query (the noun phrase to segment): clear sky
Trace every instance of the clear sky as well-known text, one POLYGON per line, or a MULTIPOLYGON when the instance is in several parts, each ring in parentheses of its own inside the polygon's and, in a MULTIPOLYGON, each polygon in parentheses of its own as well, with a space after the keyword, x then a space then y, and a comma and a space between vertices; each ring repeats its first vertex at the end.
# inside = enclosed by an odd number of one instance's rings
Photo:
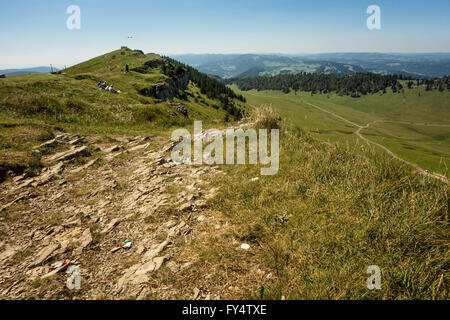
POLYGON ((149 52, 164 54, 199 53, 291 53, 352 52, 450 52, 450 0, 226 0, 69 0, 1 0, 0 5, 0 69, 16 67, 20 68, 45 65, 68 66, 119 48, 123 45, 149 52), (366 12, 369 5, 378 5, 381 10, 381 30, 369 30, 365 23, 369 16, 366 12), (65 10, 71 5, 78 5, 81 10, 81 30, 70 30, 65 26, 69 15, 65 10))

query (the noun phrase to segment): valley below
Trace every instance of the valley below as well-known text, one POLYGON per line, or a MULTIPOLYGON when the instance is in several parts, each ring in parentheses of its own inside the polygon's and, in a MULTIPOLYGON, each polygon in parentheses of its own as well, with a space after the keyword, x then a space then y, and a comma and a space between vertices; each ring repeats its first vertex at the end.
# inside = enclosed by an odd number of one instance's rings
POLYGON ((335 94, 318 94, 313 96, 308 93, 293 93, 285 94, 274 91, 254 91, 242 92, 250 103, 256 105, 264 104, 271 105, 293 124, 326 140, 333 141, 347 141, 351 143, 359 143, 356 138, 378 144, 383 149, 399 160, 405 162, 420 171, 433 171, 438 179, 443 178, 448 181, 448 176, 450 160, 450 123, 447 116, 450 107, 449 103, 450 97, 447 93, 431 93, 415 88, 400 95, 394 94, 365 96, 357 99, 353 98, 341 97, 335 94))

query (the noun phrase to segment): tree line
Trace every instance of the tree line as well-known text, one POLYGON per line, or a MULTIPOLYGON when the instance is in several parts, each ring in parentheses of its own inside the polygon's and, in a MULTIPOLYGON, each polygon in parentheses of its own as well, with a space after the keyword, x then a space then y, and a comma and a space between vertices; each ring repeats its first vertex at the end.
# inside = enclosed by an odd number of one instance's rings
POLYGON ((354 97, 358 97, 362 95, 371 94, 380 92, 385 93, 387 88, 391 88, 394 93, 401 92, 404 87, 401 80, 405 80, 409 89, 416 85, 425 85, 427 91, 435 89, 441 91, 450 89, 449 77, 430 79, 414 79, 408 76, 398 75, 383 75, 371 73, 358 73, 351 75, 340 76, 332 74, 297 73, 299 74, 282 74, 270 77, 263 76, 248 78, 238 78, 226 80, 226 83, 230 84, 234 83, 238 86, 240 90, 247 91, 255 89, 259 91, 266 90, 279 90, 288 94, 291 90, 296 91, 312 92, 310 94, 335 92, 340 95, 346 95, 354 97))
POLYGON ((236 105, 233 100, 236 99, 245 103, 246 99, 242 95, 236 94, 233 90, 229 88, 222 82, 214 78, 200 72, 194 68, 177 61, 169 57, 163 57, 166 62, 161 67, 163 74, 172 78, 180 75, 186 72, 188 72, 190 76, 190 80, 199 88, 201 93, 212 99, 221 101, 221 107, 237 120, 244 116, 244 112, 239 108, 236 105))
POLYGON ((428 91, 437 90, 441 92, 445 90, 449 90, 450 92, 450 76, 445 76, 441 78, 427 79, 421 79, 409 80, 407 83, 407 87, 410 89, 415 86, 425 86, 426 91, 428 91))

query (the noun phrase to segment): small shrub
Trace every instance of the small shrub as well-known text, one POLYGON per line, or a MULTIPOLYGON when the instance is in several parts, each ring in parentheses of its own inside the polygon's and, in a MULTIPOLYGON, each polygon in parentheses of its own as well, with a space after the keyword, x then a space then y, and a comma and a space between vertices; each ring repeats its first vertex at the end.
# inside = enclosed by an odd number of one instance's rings
POLYGON ((281 117, 277 114, 275 113, 271 107, 261 107, 256 110, 254 116, 253 116, 255 120, 255 128, 274 129, 280 129, 281 125, 281 117))

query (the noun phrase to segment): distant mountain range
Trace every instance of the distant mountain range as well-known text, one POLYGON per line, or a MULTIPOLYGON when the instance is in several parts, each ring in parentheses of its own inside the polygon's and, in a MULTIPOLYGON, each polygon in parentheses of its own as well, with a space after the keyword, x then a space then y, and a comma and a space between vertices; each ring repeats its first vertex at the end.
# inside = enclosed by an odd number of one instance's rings
MULTIPOLYGON (((348 75, 360 72, 369 72, 381 74, 400 74, 417 78, 429 78, 450 75, 450 53, 402 54, 372 53, 326 53, 322 54, 295 55, 273 54, 196 54, 174 55, 170 57, 195 68, 204 73, 222 78, 242 78, 260 76, 271 76, 281 74, 290 74, 303 72, 348 75)), ((50 67, 37 67, 33 68, 0 70, 0 74, 11 75, 42 74, 51 72, 50 67)), ((60 69, 54 68, 54 72, 60 69)))
POLYGON ((400 74, 419 78, 440 77, 450 74, 450 53, 412 54, 355 53, 328 53, 326 54, 315 54, 296 56, 277 54, 270 55, 262 54, 223 54, 175 55, 171 57, 196 68, 201 72, 225 78, 239 78, 259 76, 270 76, 280 74, 305 72, 312 73, 329 73, 341 75, 347 75, 362 72, 370 72, 382 74, 400 74))
POLYGON ((395 54, 373 53, 332 53, 328 54, 322 54, 308 55, 303 57, 312 60, 324 60, 342 63, 357 65, 371 72, 378 73, 382 73, 409 74, 415 77, 440 77, 450 75, 450 53, 437 53, 415 54, 395 54))
MULTIPOLYGON (((44 74, 52 72, 50 67, 32 67, 34 68, 16 69, 10 69, 0 70, 0 74, 3 74, 9 76, 18 75, 37 74, 44 74)), ((54 68, 53 67, 53 71, 57 71, 60 69, 54 68)))

